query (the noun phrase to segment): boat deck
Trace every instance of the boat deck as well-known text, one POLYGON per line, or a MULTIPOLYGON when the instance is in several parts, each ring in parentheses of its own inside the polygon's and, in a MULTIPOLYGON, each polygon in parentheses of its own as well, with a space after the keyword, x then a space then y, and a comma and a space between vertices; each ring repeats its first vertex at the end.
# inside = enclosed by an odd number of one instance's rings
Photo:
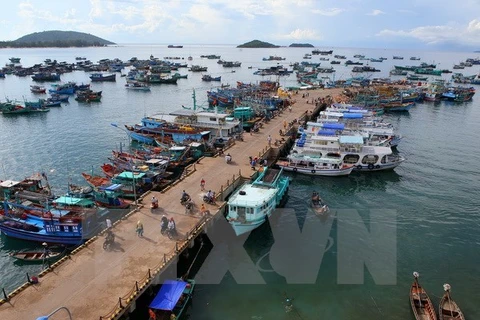
MULTIPOLYGON (((209 190, 218 191, 234 175, 248 176, 253 173, 247 156, 257 156, 267 145, 267 136, 271 135, 273 139, 280 139, 279 129, 283 129, 283 121, 291 122, 315 106, 304 102, 300 93, 292 98, 299 100, 293 107, 292 112, 284 111, 282 115, 273 119, 262 128, 259 133, 244 133, 244 141, 239 141, 227 151, 232 155, 233 162, 227 165, 223 157, 205 158, 195 165, 196 171, 181 181, 175 184, 166 193, 152 192, 144 200, 144 207, 113 226, 116 239, 112 250, 106 252, 102 247, 104 238, 100 237, 72 255, 50 272, 41 277, 38 284, 25 286, 7 302, 0 303, 1 320, 34 319, 42 315, 46 315, 61 306, 67 307, 75 320, 98 319, 102 316, 111 315, 119 301, 119 297, 128 297, 135 289, 135 282, 143 283, 149 270, 155 270, 162 262, 165 256, 174 253, 176 242, 160 234, 160 220, 163 214, 175 218, 180 240, 194 229, 201 220, 199 209, 204 194, 209 190), (195 214, 187 215, 184 207, 179 204, 183 189, 190 194, 196 205, 195 214), (159 199, 159 208, 152 212, 149 207, 152 195, 159 199), (138 237, 135 232, 137 221, 141 221, 144 227, 144 237, 138 237), (206 182, 205 191, 201 191, 200 182, 203 177, 206 182)), ((331 95, 338 95, 342 89, 311 90, 309 99, 331 95)), ((218 211, 215 206, 206 205, 213 215, 218 211)), ((268 177, 269 181, 274 177, 268 177)))
POLYGON ((278 176, 280 174, 280 170, 276 169, 268 169, 265 175, 262 180, 262 182, 267 183, 271 183, 275 181, 275 180, 278 176))

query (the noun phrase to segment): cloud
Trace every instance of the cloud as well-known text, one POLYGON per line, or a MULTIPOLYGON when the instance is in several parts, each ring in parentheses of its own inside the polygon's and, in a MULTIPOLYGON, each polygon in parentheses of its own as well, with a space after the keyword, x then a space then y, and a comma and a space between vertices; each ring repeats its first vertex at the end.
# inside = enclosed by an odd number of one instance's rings
POLYGON ((367 13, 367 15, 376 16, 383 14, 384 14, 386 13, 378 9, 374 9, 371 13, 367 13))
POLYGON ((330 8, 326 9, 316 9, 312 10, 312 13, 321 15, 326 16, 335 16, 345 11, 345 9, 337 8, 330 8))
POLYGON ((307 29, 296 29, 287 34, 279 35, 276 37, 282 39, 295 40, 321 40, 322 38, 315 30, 307 29))
POLYGON ((476 19, 470 21, 467 25, 461 25, 455 24, 447 25, 423 26, 407 30, 395 30, 385 29, 376 34, 375 36, 386 37, 412 38, 430 45, 445 43, 454 43, 464 45, 480 45, 480 21, 476 19))

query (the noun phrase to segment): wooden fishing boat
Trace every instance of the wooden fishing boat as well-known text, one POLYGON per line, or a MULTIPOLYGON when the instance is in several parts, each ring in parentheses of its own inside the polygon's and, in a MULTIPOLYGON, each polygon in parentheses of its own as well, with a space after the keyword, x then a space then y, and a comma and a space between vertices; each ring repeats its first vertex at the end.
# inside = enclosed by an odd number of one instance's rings
POLYGON ((97 187, 102 186, 109 185, 111 182, 109 178, 98 176, 94 176, 86 173, 82 173, 82 175, 88 184, 93 187, 97 187))
POLYGON ((36 250, 23 250, 10 253, 10 256, 18 260, 31 263, 36 263, 48 261, 52 261, 57 259, 64 255, 66 249, 64 247, 63 250, 57 250, 53 251, 49 249, 45 250, 44 249, 36 250))
POLYGON ((423 287, 419 284, 418 280, 419 274, 416 272, 413 273, 415 280, 411 286, 410 293, 410 301, 413 313, 414 313, 415 319, 420 320, 435 320, 437 319, 434 307, 427 293, 423 287))
POLYGON ((180 319, 184 313, 187 305, 192 297, 195 285, 195 280, 191 279, 184 280, 180 279, 178 280, 166 280, 162 285, 159 291, 149 307, 151 311, 155 314, 155 318, 159 320, 180 319))
POLYGON ((456 302, 451 298, 450 293, 451 286, 448 283, 443 285, 445 292, 440 302, 439 307, 439 320, 466 320, 462 312, 456 302))

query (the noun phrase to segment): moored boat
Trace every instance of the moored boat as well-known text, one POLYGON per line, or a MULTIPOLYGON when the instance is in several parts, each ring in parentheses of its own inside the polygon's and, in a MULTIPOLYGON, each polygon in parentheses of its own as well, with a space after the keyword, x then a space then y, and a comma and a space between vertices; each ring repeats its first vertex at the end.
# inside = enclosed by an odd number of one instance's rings
POLYGON ((281 202, 288 190, 290 179, 283 175, 283 169, 275 169, 264 167, 259 175, 254 182, 245 184, 235 191, 228 201, 228 212, 227 219, 234 230, 237 236, 254 230, 265 222, 267 217, 271 216, 275 209, 281 202))
POLYGON ((286 171, 296 172, 309 175, 326 176, 342 176, 349 175, 354 169, 353 165, 344 164, 341 158, 329 157, 320 157, 308 156, 293 154, 288 156, 286 160, 278 161, 277 165, 281 167, 286 171))
POLYGON ((440 302, 439 307, 439 320, 466 320, 462 312, 456 302, 451 298, 450 293, 451 287, 448 283, 443 285, 445 292, 440 302))
POLYGON ((93 73, 90 77, 91 81, 96 81, 94 82, 101 81, 116 81, 116 75, 115 73, 111 74, 93 73))
POLYGON ((316 215, 323 215, 323 214, 328 212, 329 211, 329 207, 325 204, 319 195, 316 191, 312 193, 311 201, 311 205, 316 215))
POLYGON ((66 248, 60 248, 64 250, 56 250, 52 248, 45 248, 37 250, 22 250, 13 252, 9 254, 12 258, 28 263, 36 263, 52 261, 58 259, 65 254, 66 248))
POLYGON ((31 92, 34 93, 40 94, 42 93, 46 93, 46 88, 42 86, 35 85, 31 85, 30 88, 31 92))
POLYGON ((419 284, 418 280, 419 274, 416 272, 413 273, 415 279, 410 289, 410 301, 412 309, 414 315, 416 320, 435 320, 437 319, 434 307, 425 289, 419 284))
POLYGON ((192 279, 187 279, 186 281, 180 280, 166 280, 162 285, 159 291, 149 306, 151 313, 154 313, 155 319, 161 320, 178 319, 183 315, 187 305, 192 297, 195 285, 195 281, 192 279))

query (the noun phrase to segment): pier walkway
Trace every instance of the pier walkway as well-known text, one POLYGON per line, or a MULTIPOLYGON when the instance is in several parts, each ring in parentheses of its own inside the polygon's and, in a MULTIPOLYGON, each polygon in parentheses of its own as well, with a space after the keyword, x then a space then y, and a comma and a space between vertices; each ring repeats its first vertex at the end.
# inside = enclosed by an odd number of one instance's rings
MULTIPOLYGON (((279 116, 264 125, 260 132, 251 134, 244 132, 244 141, 237 141, 228 151, 234 160, 231 164, 226 164, 223 157, 205 158, 191 167, 187 176, 164 192, 152 192, 145 197, 142 207, 114 225, 113 230, 116 236, 114 248, 108 252, 103 249, 103 236, 88 242, 49 271, 41 275, 38 284, 26 284, 9 296, 9 300, 0 302, 0 320, 34 319, 42 315, 46 315, 61 306, 67 307, 75 320, 92 319, 110 319, 122 312, 121 308, 130 302, 129 298, 142 290, 148 283, 148 274, 164 271, 163 266, 174 259, 180 251, 189 244, 184 239, 191 237, 204 225, 206 219, 201 217, 199 210, 203 195, 209 190, 218 192, 227 181, 240 174, 247 178, 253 173, 248 160, 249 156, 255 157, 268 148, 267 136, 271 135, 273 148, 275 139, 280 139, 279 130, 284 130, 284 121, 289 122, 314 109, 312 99, 338 94, 342 89, 309 90, 309 104, 301 97, 305 90, 292 97, 296 101, 291 112, 287 109, 279 116), (174 218, 179 234, 178 242, 160 234, 160 219, 163 214, 174 218), (180 201, 182 189, 191 195, 197 207, 193 214, 187 215, 180 201), (144 227, 144 237, 138 237, 136 233, 136 221, 141 221, 144 227), (153 195, 159 200, 159 208, 151 213, 150 200, 153 195), (205 191, 201 191, 200 182, 203 177, 206 182, 205 191)), ((213 214, 218 211, 215 206, 206 205, 213 214)))

